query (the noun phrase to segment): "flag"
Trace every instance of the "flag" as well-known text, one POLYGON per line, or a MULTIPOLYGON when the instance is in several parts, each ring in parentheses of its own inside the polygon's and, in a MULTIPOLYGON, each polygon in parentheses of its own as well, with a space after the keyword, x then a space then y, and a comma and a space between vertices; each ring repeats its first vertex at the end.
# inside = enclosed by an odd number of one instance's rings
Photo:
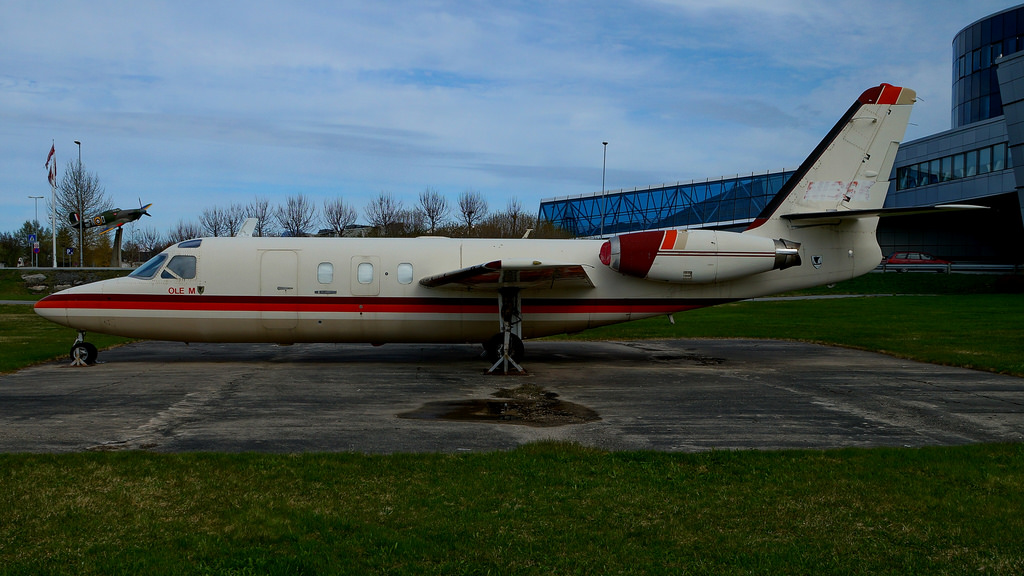
POLYGON ((46 161, 45 166, 48 170, 48 179, 51 185, 51 186, 55 186, 56 180, 56 162, 53 158, 55 154, 55 144, 52 144, 46 161))

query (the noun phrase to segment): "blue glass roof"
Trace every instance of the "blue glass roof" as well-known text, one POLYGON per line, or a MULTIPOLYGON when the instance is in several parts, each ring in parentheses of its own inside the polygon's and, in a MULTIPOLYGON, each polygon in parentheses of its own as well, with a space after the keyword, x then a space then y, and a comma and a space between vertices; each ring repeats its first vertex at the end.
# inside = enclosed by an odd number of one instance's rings
POLYGON ((744 226, 755 218, 795 171, 779 172, 659 186, 644 189, 622 190, 585 196, 548 199, 541 202, 538 221, 550 223, 578 237, 609 235, 642 230, 665 228, 722 228, 744 226))

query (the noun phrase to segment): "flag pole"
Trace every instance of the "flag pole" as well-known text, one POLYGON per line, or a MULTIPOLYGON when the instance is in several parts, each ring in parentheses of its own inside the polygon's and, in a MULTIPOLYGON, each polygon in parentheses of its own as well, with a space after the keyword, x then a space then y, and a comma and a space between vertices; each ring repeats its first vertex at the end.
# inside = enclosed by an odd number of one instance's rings
MULTIPOLYGON (((55 153, 54 154, 54 159, 53 168, 51 168, 54 177, 50 179, 51 187, 51 221, 52 243, 52 267, 56 269, 57 265, 56 228, 56 210, 57 210, 55 197, 56 183, 56 165, 57 165, 55 153)), ((52 149, 55 149, 55 140, 52 143, 52 149)))

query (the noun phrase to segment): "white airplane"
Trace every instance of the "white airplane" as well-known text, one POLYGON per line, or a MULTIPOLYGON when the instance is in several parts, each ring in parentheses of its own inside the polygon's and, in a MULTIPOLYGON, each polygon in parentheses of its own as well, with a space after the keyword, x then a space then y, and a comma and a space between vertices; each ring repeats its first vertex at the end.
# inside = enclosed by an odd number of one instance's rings
POLYGON ((483 343, 493 362, 491 370, 521 369, 522 340, 586 329, 845 280, 875 269, 882 257, 874 231, 888 190, 888 178, 916 96, 913 90, 885 84, 864 91, 745 232, 671 229, 620 234, 609 239, 583 240, 417 238, 413 239, 221 237, 194 239, 173 245, 125 277, 74 287, 41 299, 34 308, 42 317, 80 331, 70 354, 77 363, 94 364, 98 352, 85 338, 87 330, 135 338, 190 342, 244 342, 483 343))

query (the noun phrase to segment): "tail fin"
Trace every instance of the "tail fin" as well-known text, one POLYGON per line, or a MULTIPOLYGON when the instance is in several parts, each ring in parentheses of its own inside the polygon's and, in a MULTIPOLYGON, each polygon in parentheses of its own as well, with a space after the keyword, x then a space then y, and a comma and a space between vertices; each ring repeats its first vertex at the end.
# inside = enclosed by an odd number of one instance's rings
POLYGON ((879 209, 884 203, 889 184, 888 180, 899 144, 904 135, 916 94, 913 90, 884 84, 865 91, 860 96, 748 228, 751 230, 788 215, 806 213, 879 209))
POLYGON ((81 227, 81 219, 77 213, 69 213, 68 218, 69 223, 73 226, 77 227, 81 227))

